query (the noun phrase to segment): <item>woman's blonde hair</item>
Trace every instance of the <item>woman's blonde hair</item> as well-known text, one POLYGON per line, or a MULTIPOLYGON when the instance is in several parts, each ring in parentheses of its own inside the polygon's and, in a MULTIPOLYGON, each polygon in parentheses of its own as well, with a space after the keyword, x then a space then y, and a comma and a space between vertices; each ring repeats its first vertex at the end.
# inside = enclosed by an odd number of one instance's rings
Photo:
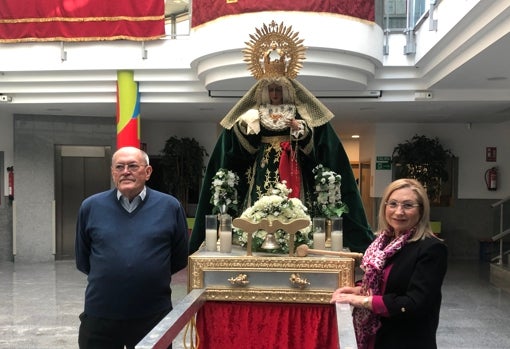
POLYGON ((394 181, 387 186, 384 192, 379 210, 378 223, 379 230, 386 230, 391 228, 386 220, 385 213, 386 207, 386 203, 393 192, 400 189, 407 188, 411 189, 415 193, 417 202, 420 206, 418 207, 420 211, 420 218, 416 227, 416 231, 409 241, 416 241, 426 237, 435 236, 432 231, 430 225, 430 205, 426 190, 421 183, 414 179, 405 178, 394 181))

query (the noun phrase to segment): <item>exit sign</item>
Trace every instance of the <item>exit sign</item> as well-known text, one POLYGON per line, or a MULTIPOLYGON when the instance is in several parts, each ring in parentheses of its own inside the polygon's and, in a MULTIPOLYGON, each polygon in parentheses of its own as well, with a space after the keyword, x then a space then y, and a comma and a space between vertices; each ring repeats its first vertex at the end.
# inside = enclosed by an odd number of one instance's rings
POLYGON ((391 156, 376 156, 376 170, 391 170, 391 156))
POLYGON ((389 170, 391 169, 391 165, 390 163, 382 162, 376 162, 376 170, 389 170))

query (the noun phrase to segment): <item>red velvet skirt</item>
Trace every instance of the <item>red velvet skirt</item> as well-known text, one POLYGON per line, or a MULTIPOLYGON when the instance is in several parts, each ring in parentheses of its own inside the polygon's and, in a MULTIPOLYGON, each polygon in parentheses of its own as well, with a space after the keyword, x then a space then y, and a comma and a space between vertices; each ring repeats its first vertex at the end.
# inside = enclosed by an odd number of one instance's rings
POLYGON ((244 302, 221 302, 207 301, 197 314, 197 332, 200 343, 200 349, 291 349, 339 349, 335 305, 323 304, 256 303, 244 302))

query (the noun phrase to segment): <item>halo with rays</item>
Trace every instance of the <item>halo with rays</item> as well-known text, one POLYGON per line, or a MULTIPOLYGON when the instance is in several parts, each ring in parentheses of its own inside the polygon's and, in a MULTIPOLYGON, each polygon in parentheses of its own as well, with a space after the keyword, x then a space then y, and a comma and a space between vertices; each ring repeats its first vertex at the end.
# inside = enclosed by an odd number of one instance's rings
POLYGON ((256 28, 255 34, 250 34, 250 41, 245 43, 248 46, 242 51, 244 55, 244 61, 248 63, 248 69, 254 77, 258 80, 262 78, 271 78, 283 76, 293 79, 297 76, 299 71, 302 67, 302 62, 305 58, 305 53, 306 49, 302 44, 304 40, 298 37, 299 32, 293 32, 292 26, 287 27, 282 24, 277 25, 274 20, 268 25, 264 24, 260 29, 256 28), (271 60, 275 55, 278 58, 271 60))

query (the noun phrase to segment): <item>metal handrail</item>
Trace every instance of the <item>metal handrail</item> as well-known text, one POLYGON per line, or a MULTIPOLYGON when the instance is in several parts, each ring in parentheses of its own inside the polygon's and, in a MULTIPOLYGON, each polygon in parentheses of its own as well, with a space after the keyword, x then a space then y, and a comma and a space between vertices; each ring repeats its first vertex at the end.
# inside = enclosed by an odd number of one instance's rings
POLYGON ((505 237, 510 234, 510 229, 508 229, 492 237, 491 238, 492 241, 495 242, 499 240, 504 238, 505 237))
POLYGON ((166 349, 170 347, 173 341, 184 327, 195 315, 200 309, 206 301, 205 296, 205 289, 194 289, 189 293, 155 326, 135 347, 135 349, 166 349))
POLYGON ((496 235, 491 238, 493 242, 499 241, 499 255, 492 260, 498 260, 498 264, 501 265, 503 264, 503 256, 508 253, 508 251, 504 252, 503 249, 503 238, 510 234, 510 229, 503 231, 504 221, 503 223, 504 213, 504 204, 510 201, 510 196, 509 196, 491 205, 492 208, 500 207, 500 232, 496 235))
MULTIPOLYGON (((492 258, 491 261, 491 262, 495 262, 501 260, 502 258, 502 257, 498 255, 498 256, 492 258)), ((504 252, 503 255, 503 256, 510 255, 510 250, 508 250, 504 252)))
POLYGON ((493 208, 494 208, 501 205, 501 206, 505 203, 509 201, 510 201, 510 196, 509 196, 505 198, 500 200, 490 206, 493 208))
MULTIPOLYGON (((205 289, 194 289, 189 293, 155 326, 135 347, 135 349, 168 349, 181 330, 193 319, 196 314, 202 307, 206 301, 205 289)), ((350 306, 347 304, 342 304, 336 303, 335 305, 338 330, 338 342, 343 349, 354 349, 357 347, 350 306)))
POLYGON ((353 349, 357 348, 356 340, 352 318, 352 313, 349 304, 344 304, 336 303, 336 313, 338 333, 338 338, 339 348, 346 349, 353 349))

